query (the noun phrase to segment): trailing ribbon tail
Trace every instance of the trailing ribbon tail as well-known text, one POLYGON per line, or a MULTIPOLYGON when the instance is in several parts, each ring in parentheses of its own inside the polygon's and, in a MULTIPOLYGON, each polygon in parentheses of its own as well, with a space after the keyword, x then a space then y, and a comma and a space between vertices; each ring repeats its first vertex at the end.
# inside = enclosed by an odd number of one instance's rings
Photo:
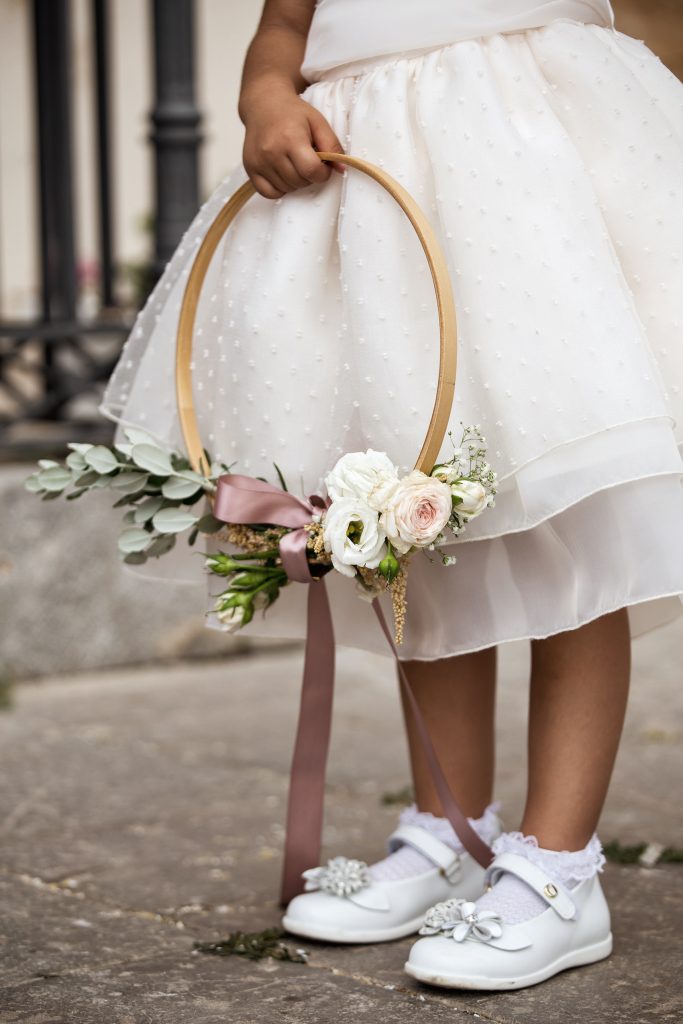
POLYGON ((330 739, 335 669, 335 645, 331 613, 325 580, 321 579, 310 584, 308 594, 306 647, 298 724, 290 775, 285 846, 281 888, 281 901, 284 906, 304 889, 303 872, 320 863, 326 767, 330 739))
POLYGON ((404 668, 398 656, 398 652, 378 599, 374 598, 372 604, 380 624, 395 657, 401 687, 411 711, 434 784, 445 815, 465 849, 483 867, 487 867, 492 860, 494 855, 492 850, 481 838, 471 825, 453 796, 440 764, 423 717, 404 668))

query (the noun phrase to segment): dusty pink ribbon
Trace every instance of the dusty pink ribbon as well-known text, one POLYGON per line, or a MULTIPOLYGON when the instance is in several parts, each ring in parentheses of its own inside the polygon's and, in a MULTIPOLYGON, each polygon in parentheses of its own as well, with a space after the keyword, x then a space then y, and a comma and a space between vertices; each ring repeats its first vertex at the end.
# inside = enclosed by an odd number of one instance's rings
MULTIPOLYGON (((331 728, 335 667, 335 641, 328 594, 323 577, 312 577, 306 553, 307 527, 314 515, 329 507, 330 501, 317 495, 301 498, 259 479, 239 474, 227 474, 218 478, 213 513, 221 521, 238 524, 269 524, 289 527, 291 531, 280 538, 279 547, 283 568, 291 580, 310 584, 307 602, 307 632, 298 724, 291 766, 281 896, 283 906, 303 890, 302 872, 319 863, 323 820, 325 776, 331 728)), ((451 793, 379 602, 375 597, 372 605, 396 661, 400 683, 414 719, 444 812, 465 848, 484 867, 490 863, 493 853, 472 827, 451 793)))

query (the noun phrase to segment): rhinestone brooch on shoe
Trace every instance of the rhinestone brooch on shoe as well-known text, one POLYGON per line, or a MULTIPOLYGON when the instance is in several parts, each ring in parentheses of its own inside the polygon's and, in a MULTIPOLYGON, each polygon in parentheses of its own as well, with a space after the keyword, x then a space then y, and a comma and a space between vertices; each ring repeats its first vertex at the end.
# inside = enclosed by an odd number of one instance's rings
POLYGON ((321 866, 304 871, 302 876, 305 880, 304 892, 320 891, 332 896, 344 898, 365 909, 382 911, 390 909, 390 901, 382 886, 375 883, 371 876, 367 862, 338 856, 329 860, 326 866, 321 866))
POLYGON ((371 880, 368 866, 364 861, 338 856, 327 861, 327 866, 321 866, 305 871, 302 876, 306 879, 305 891, 319 890, 338 897, 350 897, 370 884, 371 880))
POLYGON ((424 924, 420 929, 420 935, 433 935, 442 934, 455 940, 461 942, 470 937, 479 941, 487 942, 502 935, 502 920, 499 915, 492 911, 477 911, 476 904, 461 898, 455 898, 436 904, 426 912, 424 924))

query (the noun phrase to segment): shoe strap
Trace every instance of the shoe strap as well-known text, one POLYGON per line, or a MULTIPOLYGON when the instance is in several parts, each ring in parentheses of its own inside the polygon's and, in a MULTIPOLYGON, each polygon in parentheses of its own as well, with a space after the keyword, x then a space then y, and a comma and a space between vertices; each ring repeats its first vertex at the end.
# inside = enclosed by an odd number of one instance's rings
POLYGON ((408 845, 416 849, 440 868, 442 872, 449 881, 453 881, 459 876, 461 865, 461 857, 459 853, 422 827, 408 824, 399 826, 388 838, 388 847, 390 854, 403 845, 408 845))
POLYGON ((497 855, 486 870, 484 878, 485 884, 492 885, 504 871, 521 879, 565 920, 574 919, 577 915, 577 908, 567 889, 540 868, 519 854, 505 852, 497 855))

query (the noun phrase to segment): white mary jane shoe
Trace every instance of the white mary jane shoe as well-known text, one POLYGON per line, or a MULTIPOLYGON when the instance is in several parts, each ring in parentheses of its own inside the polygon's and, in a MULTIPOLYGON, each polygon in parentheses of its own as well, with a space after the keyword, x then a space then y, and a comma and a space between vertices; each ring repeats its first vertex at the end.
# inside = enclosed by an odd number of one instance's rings
POLYGON ((456 851, 419 825, 401 825, 393 832, 388 841, 389 853, 406 843, 418 850, 433 863, 434 867, 418 875, 396 881, 374 881, 366 862, 339 857, 330 860, 327 865, 307 870, 304 874, 306 892, 295 897, 288 905, 282 923, 287 931, 300 936, 337 943, 374 943, 393 940, 415 933, 423 923, 425 912, 434 902, 459 897, 475 900, 483 891, 484 869, 465 851, 456 851))
POLYGON ((534 985, 565 969, 591 963, 607 957, 613 949, 609 910, 597 874, 583 880, 569 891, 550 879, 542 869, 520 855, 506 852, 495 857, 486 873, 485 882, 493 883, 502 872, 511 872, 527 884, 548 903, 547 909, 528 921, 513 925, 506 925, 495 912, 483 910, 478 913, 475 904, 460 900, 452 900, 430 908, 420 931, 425 937, 413 944, 405 970, 411 977, 426 983, 447 988, 485 990, 510 990, 534 985))

